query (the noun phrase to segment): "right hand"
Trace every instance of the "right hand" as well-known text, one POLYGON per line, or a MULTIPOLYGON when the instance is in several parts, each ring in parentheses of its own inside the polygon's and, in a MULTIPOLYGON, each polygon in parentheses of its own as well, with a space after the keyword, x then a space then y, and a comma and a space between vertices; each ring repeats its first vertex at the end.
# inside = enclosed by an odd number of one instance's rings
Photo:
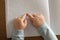
POLYGON ((30 20, 32 25, 37 28, 43 24, 45 23, 45 19, 43 15, 41 14, 34 14, 32 15, 27 13, 27 17, 28 16, 30 20))

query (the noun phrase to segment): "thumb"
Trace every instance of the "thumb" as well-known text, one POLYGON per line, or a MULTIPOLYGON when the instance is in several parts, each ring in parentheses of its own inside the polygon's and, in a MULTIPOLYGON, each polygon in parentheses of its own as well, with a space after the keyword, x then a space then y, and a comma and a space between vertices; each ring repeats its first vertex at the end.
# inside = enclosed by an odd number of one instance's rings
POLYGON ((26 14, 22 16, 22 21, 24 21, 26 17, 26 14))
POLYGON ((25 18, 24 23, 26 27, 27 24, 27 20, 25 18))

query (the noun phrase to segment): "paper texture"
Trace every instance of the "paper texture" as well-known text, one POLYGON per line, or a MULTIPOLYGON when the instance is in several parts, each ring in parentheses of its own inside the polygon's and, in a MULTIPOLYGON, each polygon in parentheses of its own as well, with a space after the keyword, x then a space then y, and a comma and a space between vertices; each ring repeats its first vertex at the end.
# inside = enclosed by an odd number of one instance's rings
MULTIPOLYGON (((13 27, 12 20, 16 17, 23 15, 28 12, 29 13, 41 13, 45 16, 46 20, 46 21, 49 25, 50 21, 49 12, 49 7, 48 0, 6 0, 5 2, 6 6, 5 4, 6 10, 6 25, 7 37, 10 38, 11 37, 11 33, 13 29, 13 27)), ((28 22, 28 26, 25 30, 25 37, 38 36, 40 35, 34 27, 29 23, 28 22)))

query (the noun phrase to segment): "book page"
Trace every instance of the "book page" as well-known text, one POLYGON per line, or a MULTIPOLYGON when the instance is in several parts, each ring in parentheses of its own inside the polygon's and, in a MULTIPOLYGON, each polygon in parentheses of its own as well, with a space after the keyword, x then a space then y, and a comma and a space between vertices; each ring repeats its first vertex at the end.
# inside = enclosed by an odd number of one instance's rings
MULTIPOLYGON (((50 21, 49 12, 49 7, 48 0, 5 0, 6 14, 6 28, 7 34, 7 38, 10 38, 12 33, 11 33, 13 29, 14 31, 13 27, 13 24, 12 23, 13 19, 19 16, 21 16, 25 14, 26 13, 32 13, 30 14, 36 13, 40 14, 41 13, 44 15, 47 23, 49 26, 50 21)), ((28 24, 25 30, 25 37, 37 36, 41 36, 40 35, 37 31, 31 24, 29 21, 28 24)))

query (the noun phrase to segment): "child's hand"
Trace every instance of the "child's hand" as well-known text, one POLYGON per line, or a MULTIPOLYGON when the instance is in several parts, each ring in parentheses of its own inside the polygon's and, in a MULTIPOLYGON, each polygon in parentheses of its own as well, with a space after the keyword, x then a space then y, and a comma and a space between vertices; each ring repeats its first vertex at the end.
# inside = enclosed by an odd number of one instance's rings
POLYGON ((32 25, 37 28, 41 25, 45 23, 45 19, 43 15, 41 14, 34 14, 32 15, 27 13, 27 15, 30 19, 32 25))
POLYGON ((25 20, 26 16, 25 14, 24 16, 18 17, 14 20, 13 24, 14 24, 15 29, 19 30, 23 29, 22 30, 26 28, 27 24, 27 20, 26 19, 25 20))

